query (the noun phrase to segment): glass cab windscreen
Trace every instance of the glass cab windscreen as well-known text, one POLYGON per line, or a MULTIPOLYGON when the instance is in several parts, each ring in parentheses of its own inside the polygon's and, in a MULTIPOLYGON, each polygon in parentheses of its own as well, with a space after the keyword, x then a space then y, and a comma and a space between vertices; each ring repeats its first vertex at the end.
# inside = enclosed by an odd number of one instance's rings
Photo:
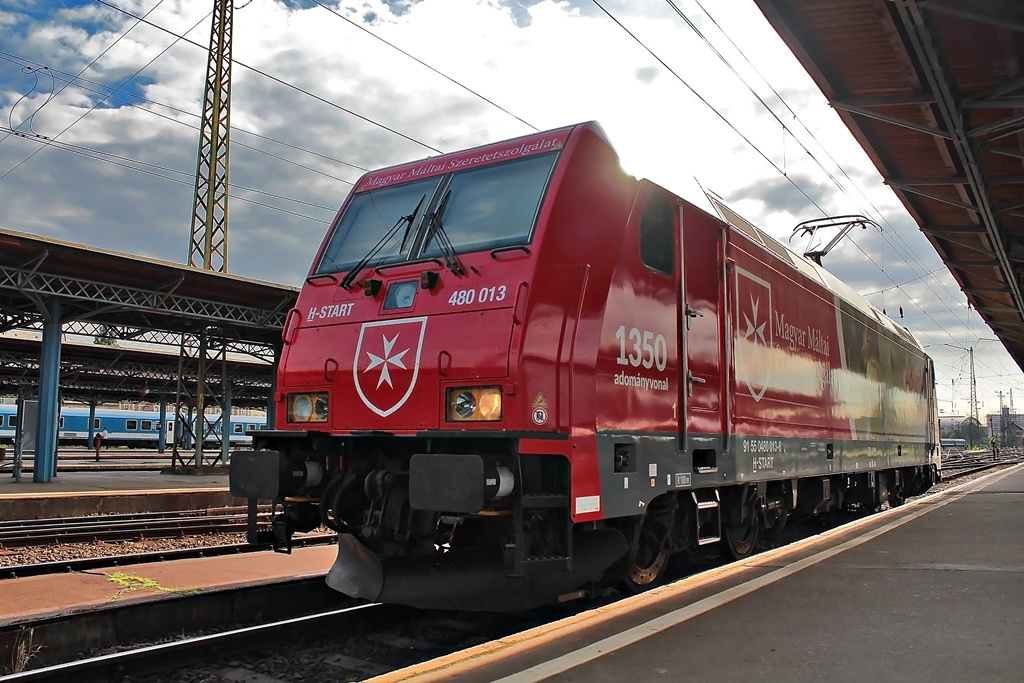
POLYGON ((365 256, 390 232, 397 227, 377 253, 377 263, 407 259, 414 243, 412 228, 424 211, 440 180, 436 177, 428 179, 358 194, 352 200, 337 225, 316 271, 317 274, 337 272, 352 266, 365 256), (417 216, 411 216, 418 206, 419 210, 417 216))
MULTIPOLYGON (((448 197, 440 218, 443 229, 457 254, 508 245, 528 243, 552 168, 557 155, 547 154, 480 168, 454 174, 447 188, 448 197)), ((423 251, 424 256, 436 256, 443 253, 435 230, 428 234, 423 251)))

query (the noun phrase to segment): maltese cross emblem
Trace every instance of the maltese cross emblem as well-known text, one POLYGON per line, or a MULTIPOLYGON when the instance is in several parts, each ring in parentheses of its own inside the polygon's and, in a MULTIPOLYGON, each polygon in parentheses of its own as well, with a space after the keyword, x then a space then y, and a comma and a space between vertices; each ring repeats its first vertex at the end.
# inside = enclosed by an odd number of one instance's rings
POLYGON ((383 338, 383 345, 384 351, 383 358, 367 351, 367 355, 370 359, 370 363, 367 367, 366 372, 379 366, 381 368, 379 378, 376 387, 379 389, 382 383, 386 383, 389 387, 394 388, 390 374, 389 365, 393 365, 404 370, 408 368, 403 364, 402 358, 409 352, 408 348, 392 356, 392 352, 400 334, 396 334, 393 338, 389 339, 386 335, 383 338))
POLYGON ((382 417, 387 417, 399 409, 410 397, 416 384, 427 318, 419 317, 399 320, 364 323, 360 331, 353 363, 353 372, 355 388, 362 402, 372 411, 382 417))
POLYGON ((770 283, 752 273, 736 267, 737 315, 737 342, 735 350, 735 360, 737 381, 743 381, 754 401, 760 401, 764 396, 770 383, 772 370, 770 350, 773 344, 772 329, 770 319, 772 312, 772 292, 770 283))

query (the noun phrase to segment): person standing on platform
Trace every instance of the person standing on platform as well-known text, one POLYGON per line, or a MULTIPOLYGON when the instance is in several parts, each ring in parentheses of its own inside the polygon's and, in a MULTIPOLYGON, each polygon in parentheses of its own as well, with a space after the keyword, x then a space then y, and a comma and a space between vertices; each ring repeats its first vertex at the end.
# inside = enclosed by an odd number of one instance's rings
POLYGON ((95 461, 99 462, 100 458, 100 450, 102 443, 106 438, 108 434, 107 430, 104 428, 101 432, 97 433, 94 438, 95 456, 95 461))

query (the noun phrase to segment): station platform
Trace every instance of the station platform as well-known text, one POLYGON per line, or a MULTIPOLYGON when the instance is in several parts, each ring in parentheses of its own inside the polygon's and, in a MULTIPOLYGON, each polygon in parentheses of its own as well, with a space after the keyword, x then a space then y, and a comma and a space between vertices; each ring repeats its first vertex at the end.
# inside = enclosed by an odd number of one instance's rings
POLYGON ((46 619, 174 598, 179 595, 202 591, 211 592, 257 585, 325 576, 338 553, 335 545, 294 548, 290 555, 269 552, 178 560, 171 562, 139 564, 77 572, 0 580, 0 623, 5 627, 34 623, 46 619))
POLYGON ((0 520, 20 520, 87 515, 200 509, 245 504, 242 500, 230 497, 227 467, 212 469, 213 474, 167 474, 154 470, 58 471, 58 476, 48 483, 33 483, 31 474, 23 475, 20 482, 16 482, 9 473, 0 473, 0 520))
POLYGON ((951 680, 1024 681, 1024 466, 1017 466, 817 536, 617 603, 423 664, 371 679, 375 683, 443 681, 462 683, 548 681, 593 683, 662 680, 851 681, 932 681, 951 680))

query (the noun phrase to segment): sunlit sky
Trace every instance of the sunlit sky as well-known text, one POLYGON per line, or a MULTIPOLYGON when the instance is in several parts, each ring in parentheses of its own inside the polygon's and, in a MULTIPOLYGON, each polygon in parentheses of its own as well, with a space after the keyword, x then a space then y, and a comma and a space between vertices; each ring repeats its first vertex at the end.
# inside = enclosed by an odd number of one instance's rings
MULTIPOLYGON (((750 0, 655 1, 375 0, 237 0, 234 16, 229 272, 295 286, 301 282, 325 229, 361 171, 587 120, 602 123, 629 173, 650 179, 704 207, 703 189, 711 190, 784 242, 798 222, 827 215, 860 213, 878 222, 882 230, 857 231, 827 257, 824 265, 909 329, 935 358, 941 413, 967 413, 969 389, 968 347, 974 347, 980 415, 999 410, 999 390, 1024 408, 1024 377, 973 310, 933 250, 807 75, 750 0)), ((0 227, 181 263, 187 259, 199 126, 213 0, 0 0, 0 227)))

